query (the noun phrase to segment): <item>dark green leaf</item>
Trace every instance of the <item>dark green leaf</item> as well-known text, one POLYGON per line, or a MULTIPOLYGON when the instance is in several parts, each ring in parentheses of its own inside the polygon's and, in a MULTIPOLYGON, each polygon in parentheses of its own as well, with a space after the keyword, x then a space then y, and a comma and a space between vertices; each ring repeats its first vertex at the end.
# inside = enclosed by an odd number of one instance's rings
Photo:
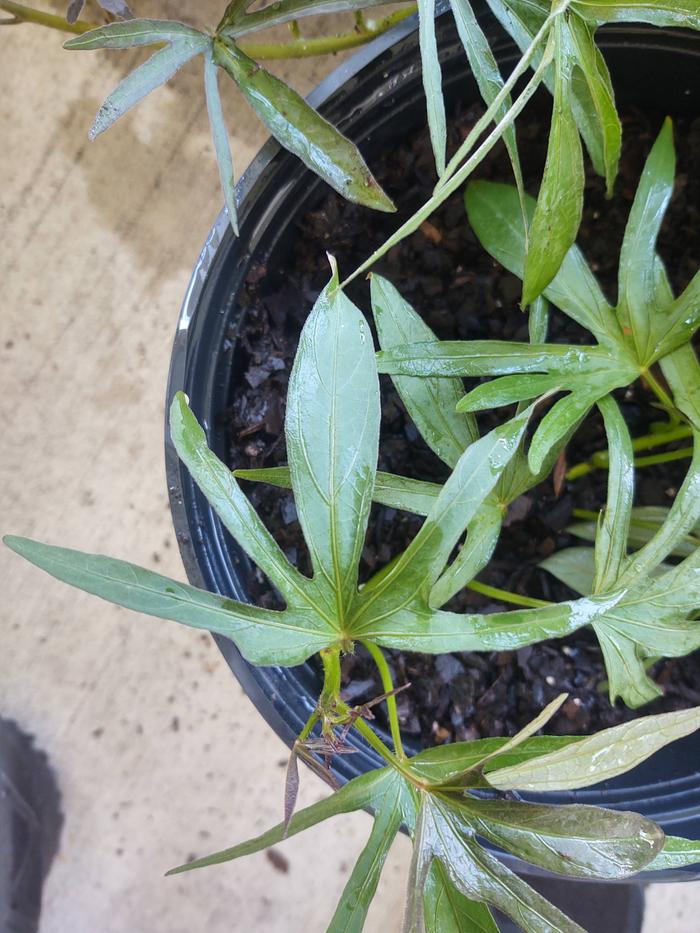
MULTIPOLYGON (((518 194, 513 186, 479 180, 468 184, 465 195, 465 203, 469 221, 484 248, 508 270, 523 279, 526 241, 518 194)), ((572 246, 566 255, 557 274, 544 291, 545 297, 574 320, 592 332, 599 340, 604 341, 612 335, 619 336, 619 329, 613 310, 606 300, 595 277, 578 247, 572 246)), ((527 202, 530 218, 534 211, 535 201, 528 197, 527 202)))
POLYGON ((478 845, 472 834, 465 831, 458 816, 443 799, 426 798, 423 806, 430 809, 430 822, 424 845, 430 845, 432 851, 444 866, 449 880, 465 897, 490 904, 498 908, 524 929, 544 933, 586 933, 581 928, 478 845))
POLYGON ((634 813, 581 805, 545 805, 503 800, 479 800, 467 795, 456 807, 468 825, 478 834, 526 861, 558 874, 588 878, 622 879, 641 871, 662 849, 665 835, 656 824, 634 813))
POLYGON ((443 864, 434 860, 427 875, 424 891, 424 914, 427 933, 497 933, 499 929, 486 905, 469 899, 459 892, 450 881, 443 864))
POLYGON ((610 780, 636 767, 656 752, 672 742, 700 728, 700 708, 641 718, 607 729, 564 748, 525 763, 489 771, 488 782, 501 790, 515 789, 540 792, 571 790, 610 780))
POLYGON ((209 51, 205 55, 205 92, 212 137, 218 165, 221 184, 229 216, 230 223, 234 231, 238 236, 238 228, 233 164, 218 86, 217 68, 209 51))
POLYGON ((427 115, 431 141, 438 177, 445 172, 446 132, 445 106, 442 90, 442 76, 438 54, 435 27, 435 0, 417 0, 419 19, 419 42, 423 83, 427 109, 427 115))
POLYGON ((58 579, 78 588, 129 609, 224 635, 234 640, 246 659, 255 664, 297 665, 333 641, 332 635, 306 612, 289 610, 277 612, 243 604, 184 584, 120 560, 47 545, 21 538, 7 536, 4 541, 12 550, 58 579))
POLYGON ((596 46, 593 37, 593 29, 576 15, 571 14, 567 20, 572 54, 575 59, 572 75, 570 99, 576 120, 589 152, 596 172, 605 178, 608 195, 611 195, 617 172, 621 148, 622 130, 616 107, 611 79, 604 58, 596 46))
POLYGON ((583 205, 584 169, 580 137, 570 104, 572 61, 567 49, 566 21, 560 16, 555 22, 555 64, 554 101, 546 164, 539 194, 529 231, 529 246, 525 257, 523 281, 523 306, 528 305, 540 295, 553 280, 576 237, 581 220, 583 205))
MULTIPOLYGON (((439 457, 451 467, 455 465, 466 448, 479 436, 473 419, 464 417, 455 410, 458 402, 464 393, 460 378, 446 379, 416 378, 395 376, 392 380, 410 416, 422 437, 439 457)), ((371 278, 371 296, 373 313, 382 350, 388 351, 405 344, 439 342, 431 330, 388 280, 375 274, 371 278)))
POLYGON ((224 42, 219 38, 214 41, 214 58, 217 64, 229 73, 239 87, 249 104, 276 139, 345 198, 371 208, 383 211, 394 211, 395 207, 373 177, 355 145, 316 112, 293 89, 258 65, 231 42, 224 42))
POLYGON ((546 372, 563 376, 578 375, 589 376, 592 371, 610 380, 614 376, 628 380, 628 373, 616 356, 597 347, 560 344, 535 344, 492 340, 470 341, 451 340, 447 341, 415 343, 401 346, 389 351, 381 351, 377 354, 378 372, 424 377, 483 376, 546 372))

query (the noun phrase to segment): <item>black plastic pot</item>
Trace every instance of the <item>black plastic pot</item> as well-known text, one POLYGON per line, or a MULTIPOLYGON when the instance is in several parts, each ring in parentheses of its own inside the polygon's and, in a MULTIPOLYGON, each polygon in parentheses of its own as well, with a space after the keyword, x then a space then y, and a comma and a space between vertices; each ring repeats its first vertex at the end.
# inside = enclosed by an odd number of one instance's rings
MULTIPOLYGON (((227 335, 240 313, 237 295, 253 262, 272 262, 288 227, 316 201, 326 186, 272 140, 264 146, 238 185, 240 240, 233 237, 223 212, 212 230, 197 263, 180 316, 172 356, 166 411, 176 390, 185 391, 215 453, 225 458, 226 440, 216 416, 231 404, 233 353, 227 335)), ((415 19, 410 19, 362 50, 324 81, 310 97, 310 102, 360 146, 371 167, 375 155, 424 125, 425 118, 415 19)), ((620 102, 678 114, 700 114, 700 34, 640 27, 609 28, 598 34, 620 102)), ((578 792, 543 795, 538 799, 568 803, 577 802, 638 811, 660 823, 669 834, 700 837, 700 736, 680 741, 627 776, 578 792)), ((193 584, 245 601, 247 558, 233 542, 175 454, 166 426, 166 466, 173 519, 187 575, 193 584)), ((231 641, 217 637, 219 648, 254 705, 285 742, 291 744, 311 712, 320 687, 316 669, 309 663, 294 669, 252 667, 245 662, 231 641)), ((475 101, 479 98, 449 13, 437 19, 447 100, 475 101)), ((355 736, 358 754, 338 757, 335 769, 343 781, 380 764, 379 758, 355 736)), ((519 56, 513 44, 479 3, 479 15, 501 64, 507 69, 519 56)), ((676 880, 700 877, 700 871, 690 869, 654 874, 647 880, 676 880)))

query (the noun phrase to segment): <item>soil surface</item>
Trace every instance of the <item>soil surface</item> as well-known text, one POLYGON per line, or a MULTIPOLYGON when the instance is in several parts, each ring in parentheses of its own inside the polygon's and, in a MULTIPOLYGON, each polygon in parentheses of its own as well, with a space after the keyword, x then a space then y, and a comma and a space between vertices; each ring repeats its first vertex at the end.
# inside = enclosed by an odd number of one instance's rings
MULTIPOLYGON (((422 130, 383 157, 368 160, 377 177, 399 206, 399 216, 370 213, 325 190, 317 206, 294 222, 284 245, 267 264, 253 266, 239 302, 245 314, 230 343, 236 355, 232 407, 221 415, 229 431, 231 468, 272 466, 286 463, 283 418, 288 379, 301 327, 315 298, 328 279, 327 250, 337 256, 345 274, 352 270, 430 195, 435 179, 428 135, 422 130)), ((620 704, 611 707, 604 689, 605 669, 595 636, 586 629, 565 640, 549 641, 514 652, 450 654, 436 657, 390 651, 395 684, 413 684, 397 698, 403 731, 417 746, 515 733, 561 691, 571 695, 547 729, 554 734, 585 734, 639 715, 700 704, 700 654, 659 662, 651 672, 665 695, 636 714, 620 704)), ((375 268, 390 279, 441 339, 527 339, 527 320, 518 307, 521 284, 481 249, 466 220, 461 193, 456 193, 414 235, 395 248, 375 268)), ((558 601, 578 596, 537 565, 558 549, 583 543, 566 532, 574 508, 597 510, 605 503, 607 474, 598 470, 555 491, 551 477, 513 503, 493 559, 478 580, 513 592, 558 601)), ((615 300, 618 257, 624 229, 645 158, 661 125, 662 117, 629 110, 624 115, 624 151, 614 197, 606 201, 602 180, 589 173, 579 242, 611 301, 615 300)), ((676 122, 678 170, 675 192, 659 242, 674 288, 683 288, 698 269, 700 256, 700 120, 676 122)), ((383 376, 379 469, 432 481, 444 481, 449 472, 421 439, 387 376, 383 376)), ((374 504, 362 559, 361 580, 368 578, 408 545, 420 526, 421 518, 374 504)), ((308 573, 309 563, 291 492, 248 483, 245 490, 291 560, 308 573)), ((687 467, 687 460, 639 470, 636 504, 670 506, 687 467)), ((527 189, 536 192, 544 161, 549 113, 544 106, 518 128, 527 189)), ((345 698, 356 704, 383 692, 373 664, 362 650, 343 659, 345 698)), ((617 396, 633 436, 647 433, 649 424, 662 418, 647 390, 639 384, 617 396)), ((565 452, 569 466, 606 447, 600 416, 590 416, 565 452)), ((512 608, 465 589, 449 603, 450 610, 487 613, 512 608)), ((556 309, 551 315, 549 339, 558 342, 588 342, 591 338, 556 309)), ((500 147, 483 163, 475 177, 511 181, 508 161, 500 147)), ((279 597, 256 570, 250 577, 250 595, 259 605, 280 606, 279 597)), ((472 107, 453 118, 450 145, 455 149, 482 111, 472 107)), ((367 282, 354 282, 347 292, 371 319, 367 282)), ((478 417, 482 433, 509 413, 502 411, 478 417)))

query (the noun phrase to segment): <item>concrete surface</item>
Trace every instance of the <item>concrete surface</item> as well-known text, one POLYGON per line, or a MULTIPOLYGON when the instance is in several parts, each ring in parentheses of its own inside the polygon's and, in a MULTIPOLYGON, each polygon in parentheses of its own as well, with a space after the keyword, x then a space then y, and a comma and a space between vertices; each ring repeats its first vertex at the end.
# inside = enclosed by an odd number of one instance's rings
MULTIPOLYGON (((1 530, 118 556, 184 579, 168 513, 162 454, 163 394, 175 321, 194 261, 221 203, 197 64, 192 64, 93 145, 86 132, 99 103, 142 53, 67 53, 55 32, 26 26, 0 31, 0 137, 3 142, 0 202, 3 329, 0 345, 0 390, 2 410, 1 530)), ((288 870, 282 872, 264 855, 189 876, 163 879, 166 868, 253 835, 280 819, 285 749, 249 705, 207 636, 111 607, 51 580, 3 549, 0 553, 3 605, 0 663, 0 713, 16 719, 50 755, 61 785, 66 819, 61 848, 46 887, 41 933, 197 933, 322 931, 370 827, 364 814, 343 817, 283 844, 288 870)), ((697 885, 652 889, 646 931, 690 932, 700 901, 697 885)), ((408 847, 402 839, 387 869, 367 929, 398 932, 408 847)), ((227 97, 239 173, 264 140, 264 133, 232 92, 227 97)), ((198 23, 215 23, 222 0, 140 2, 134 4, 143 15, 176 16, 196 7, 198 23)), ((308 60, 277 69, 307 92, 334 63, 308 60)), ((304 775, 302 803, 326 793, 314 776, 304 775)))

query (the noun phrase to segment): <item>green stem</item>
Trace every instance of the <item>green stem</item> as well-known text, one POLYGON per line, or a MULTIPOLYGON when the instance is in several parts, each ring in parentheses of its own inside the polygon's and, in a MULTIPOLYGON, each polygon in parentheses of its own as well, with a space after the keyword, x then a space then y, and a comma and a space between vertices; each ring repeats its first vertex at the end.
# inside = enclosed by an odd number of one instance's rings
POLYGON ((405 762, 396 757, 372 729, 361 717, 355 720, 354 724, 358 731, 365 739, 372 748, 391 766, 396 770, 412 784, 422 790, 426 785, 424 781, 416 776, 406 764, 405 762))
POLYGON ((364 30, 360 31, 355 30, 340 35, 311 38, 299 37, 285 43, 240 43, 239 48, 252 58, 258 60, 296 59, 331 54, 360 46, 381 35, 397 23, 414 13, 415 6, 397 11, 376 23, 371 21, 365 24, 364 30))
POLYGON ((19 3, 11 2, 11 0, 0 0, 0 9, 11 14, 23 22, 32 23, 74 34, 82 34, 97 27, 97 24, 87 22, 79 20, 72 24, 68 23, 65 17, 35 9, 19 3))
MULTIPOLYGON (((394 690, 394 686, 388 664, 380 648, 372 642, 361 640, 361 644, 365 647, 375 662, 381 677, 384 693, 390 693, 394 690)), ((387 706, 392 739, 397 757, 401 760, 406 759, 401 737, 396 698, 393 694, 387 697, 387 706)))
MULTIPOLYGON (((643 451, 694 436, 691 426, 682 425, 666 431, 644 435, 633 440, 632 447, 635 452, 643 451)), ((607 469, 609 465, 609 455, 607 450, 597 452, 587 461, 575 465, 568 470, 566 476, 566 480, 573 480, 599 469, 607 469)), ((670 452, 678 455, 668 457, 664 454, 665 460, 655 460, 648 458, 635 458, 635 466, 644 466, 683 458, 691 455, 684 450, 682 457, 680 451, 670 452)))
POLYGON ((688 447, 677 450, 648 456, 639 458, 635 458, 634 463, 635 467, 642 467, 655 465, 692 457, 694 452, 694 447, 688 447))
MULTIPOLYGON (((287 23, 293 20, 309 16, 322 16, 331 11, 327 9, 321 13, 317 12, 313 5, 302 3, 268 3, 263 9, 248 13, 237 22, 234 27, 227 27, 223 32, 236 41, 245 35, 287 23)), ((402 19, 416 12, 417 7, 413 2, 399 9, 398 13, 403 13, 402 19)), ((359 0, 358 7, 371 7, 379 5, 376 0, 359 0)))
POLYGON ((512 604, 526 608, 541 608, 551 605, 550 602, 518 594, 472 580, 466 587, 473 591, 505 603, 512 604))
POLYGON ((318 710, 316 707, 311 714, 302 730, 297 738, 298 743, 304 742, 311 732, 314 726, 320 717, 318 710))
MULTIPOLYGON (((392 248, 413 232, 455 191, 464 183, 471 173, 480 163, 522 111, 541 83, 544 73, 551 63, 553 52, 552 45, 548 43, 539 66, 525 88, 506 114, 462 167, 417 211, 341 284, 341 289, 366 271, 392 248)), ((493 104, 486 111, 489 123, 494 117, 493 104)))
POLYGON ((547 18, 505 83, 483 116, 479 119, 446 167, 439 179, 435 189, 436 192, 443 187, 454 173, 472 149, 481 134, 500 107, 504 103, 520 77, 529 67, 541 44, 546 38, 551 26, 554 17, 551 13, 547 18))
POLYGON ((646 370, 642 377, 659 401, 664 407, 674 411, 676 407, 672 399, 657 380, 650 370, 646 370))
POLYGON ((320 656, 323 664, 324 678, 323 686, 319 700, 319 708, 324 709, 329 709, 339 702, 340 698, 341 682, 340 648, 334 646, 320 650, 320 656))

